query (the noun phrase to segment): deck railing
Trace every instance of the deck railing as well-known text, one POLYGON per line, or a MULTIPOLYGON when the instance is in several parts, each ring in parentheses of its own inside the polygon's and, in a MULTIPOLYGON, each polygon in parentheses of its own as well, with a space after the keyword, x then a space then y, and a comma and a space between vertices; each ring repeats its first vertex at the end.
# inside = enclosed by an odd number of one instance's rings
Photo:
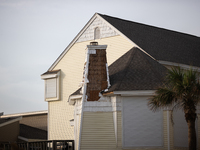
POLYGON ((24 150, 74 150, 74 140, 54 140, 50 141, 43 141, 31 142, 15 143, 13 144, 9 143, 4 143, 4 147, 3 150, 9 150, 13 149, 24 150))

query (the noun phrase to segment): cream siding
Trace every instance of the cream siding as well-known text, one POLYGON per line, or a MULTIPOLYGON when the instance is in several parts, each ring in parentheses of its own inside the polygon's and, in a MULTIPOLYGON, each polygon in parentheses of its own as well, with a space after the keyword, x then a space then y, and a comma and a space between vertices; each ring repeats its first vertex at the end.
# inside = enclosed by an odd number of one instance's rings
POLYGON ((117 147, 120 148, 122 147, 122 125, 121 112, 117 112, 117 147))
POLYGON ((84 112, 83 115, 82 133, 81 136, 81 145, 80 149, 83 150, 90 150, 98 149, 107 150, 116 149, 116 144, 114 127, 113 120, 113 113, 111 112, 84 112))
MULTIPOLYGON (((85 57, 85 53, 86 45, 89 45, 91 41, 85 41, 87 42, 82 42, 74 44, 71 48, 60 61, 55 67, 53 70, 61 69, 60 82, 60 101, 49 102, 49 140, 58 139, 74 139, 74 131, 73 127, 70 126, 69 120, 73 119, 74 117, 74 106, 69 105, 68 101, 69 95, 79 88, 78 86, 79 84, 82 80, 83 74, 83 70, 85 57)), ((109 66, 112 63, 118 58, 131 49, 134 45, 126 40, 124 37, 120 36, 112 36, 114 37, 100 39, 95 41, 98 41, 99 45, 108 45, 107 50, 107 60, 109 66)))

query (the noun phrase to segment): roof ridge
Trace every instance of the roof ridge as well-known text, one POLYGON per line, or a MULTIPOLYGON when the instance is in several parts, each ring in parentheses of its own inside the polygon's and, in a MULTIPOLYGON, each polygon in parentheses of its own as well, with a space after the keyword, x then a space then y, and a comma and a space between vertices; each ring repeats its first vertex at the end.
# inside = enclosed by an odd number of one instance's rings
POLYGON ((137 52, 133 50, 136 48, 134 47, 132 48, 131 48, 130 52, 132 53, 129 55, 129 59, 126 65, 125 70, 125 74, 121 80, 118 87, 119 89, 121 85, 123 80, 126 76, 128 72, 128 68, 129 68, 131 61, 132 63, 133 55, 137 52))
POLYGON ((160 27, 152 25, 150 25, 143 23, 133 21, 125 19, 123 19, 116 17, 111 16, 103 14, 97 13, 98 14, 101 16, 110 17, 111 18, 120 20, 128 22, 133 23, 144 26, 151 27, 152 28, 164 30, 170 32, 168 31, 173 32, 179 34, 185 35, 198 38, 200 39, 200 37, 198 37, 198 36, 187 33, 185 33, 178 31, 173 30, 160 27))
POLYGON ((150 67, 152 71, 155 72, 155 76, 158 78, 160 78, 161 77, 159 72, 155 69, 156 68, 152 66, 154 65, 149 61, 151 60, 158 64, 159 65, 163 66, 164 67, 166 67, 161 64, 156 60, 155 60, 151 58, 143 52, 138 48, 138 51, 139 49, 141 53, 139 53, 144 59, 147 63, 148 61, 147 65, 149 66, 149 69, 150 67))

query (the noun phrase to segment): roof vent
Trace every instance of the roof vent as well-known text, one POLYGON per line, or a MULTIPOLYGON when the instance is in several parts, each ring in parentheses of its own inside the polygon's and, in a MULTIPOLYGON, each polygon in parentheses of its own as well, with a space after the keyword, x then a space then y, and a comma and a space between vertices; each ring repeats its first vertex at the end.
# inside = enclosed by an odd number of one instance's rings
POLYGON ((90 45, 97 46, 98 44, 98 42, 90 42, 90 45))

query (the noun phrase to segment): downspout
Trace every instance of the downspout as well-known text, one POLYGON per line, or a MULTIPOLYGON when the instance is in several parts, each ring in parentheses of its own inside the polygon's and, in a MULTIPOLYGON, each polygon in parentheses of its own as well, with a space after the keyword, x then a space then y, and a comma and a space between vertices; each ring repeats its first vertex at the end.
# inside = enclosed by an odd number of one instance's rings
POLYGON ((80 127, 79 136, 79 141, 78 150, 80 150, 81 138, 82 126, 83 120, 83 116, 84 102, 87 98, 85 98, 86 96, 87 85, 88 81, 87 77, 88 73, 89 58, 90 55, 89 52, 88 48, 87 50, 87 56, 85 69, 84 80, 83 86, 82 89, 83 87, 82 93, 83 91, 82 102, 81 117, 80 127))
POLYGON ((170 127, 169 120, 169 110, 167 110, 167 125, 168 139, 168 150, 170 150, 170 130, 169 125, 170 127))

